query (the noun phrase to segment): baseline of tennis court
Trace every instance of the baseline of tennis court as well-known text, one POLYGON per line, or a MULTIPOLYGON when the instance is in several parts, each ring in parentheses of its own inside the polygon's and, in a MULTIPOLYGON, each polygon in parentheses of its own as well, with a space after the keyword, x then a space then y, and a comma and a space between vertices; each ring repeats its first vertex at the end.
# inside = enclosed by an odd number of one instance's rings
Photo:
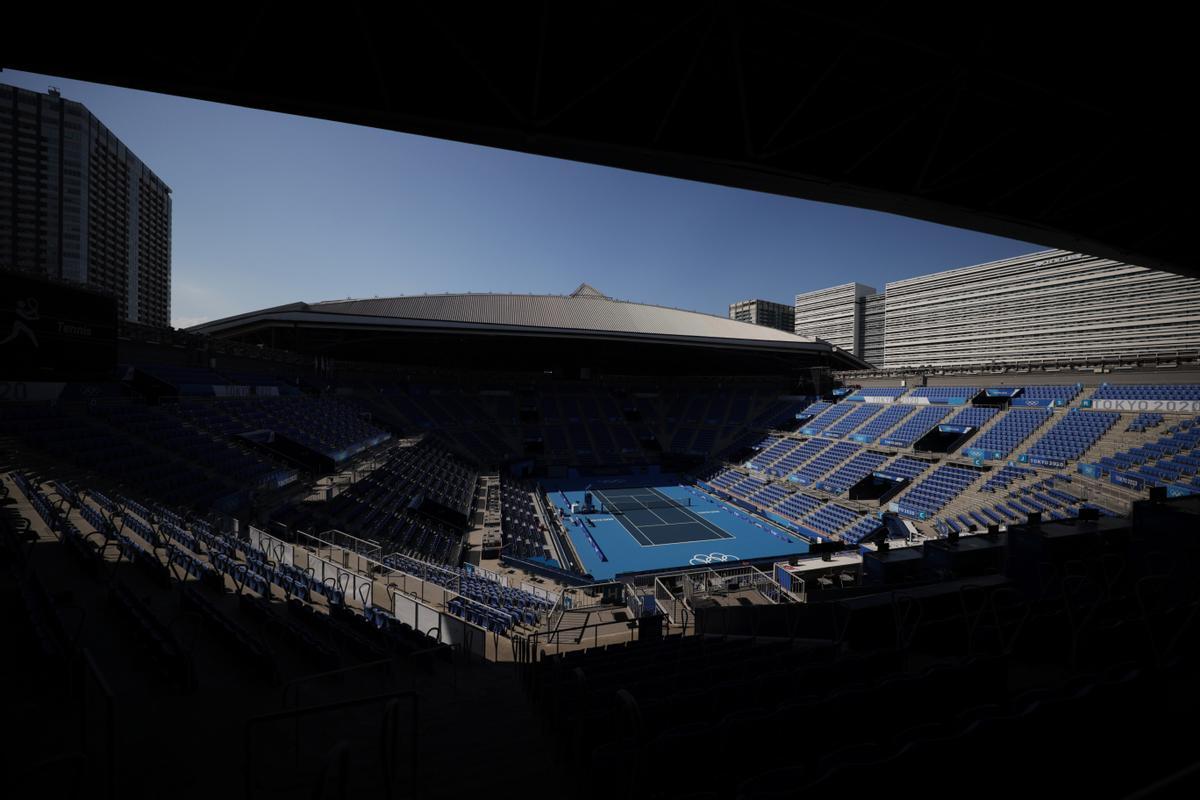
POLYGON ((601 511, 620 511, 615 517, 634 539, 642 546, 655 546, 735 538, 731 535, 694 512, 690 508, 671 505, 682 501, 674 500, 653 487, 593 491, 594 496, 601 504, 601 511))

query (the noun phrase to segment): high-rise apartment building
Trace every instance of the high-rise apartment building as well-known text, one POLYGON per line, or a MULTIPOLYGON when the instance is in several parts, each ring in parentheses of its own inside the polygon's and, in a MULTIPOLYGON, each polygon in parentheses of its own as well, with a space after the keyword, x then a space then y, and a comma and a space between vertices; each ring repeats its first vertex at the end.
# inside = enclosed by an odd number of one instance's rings
POLYGON ((790 333, 794 332, 794 307, 785 304, 759 299, 738 301, 729 306, 729 319, 756 324, 781 330, 790 333))
POLYGON ((794 332, 799 335, 815 336, 839 347, 861 358, 864 350, 863 299, 878 294, 875 288, 858 283, 849 283, 838 286, 796 295, 794 332))
POLYGON ((43 94, 0 83, 0 267, 84 283, 114 296, 120 316, 127 320, 162 327, 170 326, 171 232, 171 190, 82 104, 62 98, 56 90, 43 94))

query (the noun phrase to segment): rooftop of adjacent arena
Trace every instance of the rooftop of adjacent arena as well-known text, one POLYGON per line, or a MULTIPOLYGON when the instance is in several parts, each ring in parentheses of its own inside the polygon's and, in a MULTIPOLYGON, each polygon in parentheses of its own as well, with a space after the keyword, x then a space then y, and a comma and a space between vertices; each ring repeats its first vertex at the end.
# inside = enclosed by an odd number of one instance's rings
POLYGON ((821 340, 742 322, 709 313, 611 298, 585 285, 568 295, 543 294, 455 293, 335 300, 283 305, 200 324, 188 330, 195 333, 217 333, 238 323, 264 316, 304 313, 393 319, 399 322, 427 321, 453 324, 506 326, 572 330, 586 330, 614 334, 651 334, 794 344, 823 344, 821 340))

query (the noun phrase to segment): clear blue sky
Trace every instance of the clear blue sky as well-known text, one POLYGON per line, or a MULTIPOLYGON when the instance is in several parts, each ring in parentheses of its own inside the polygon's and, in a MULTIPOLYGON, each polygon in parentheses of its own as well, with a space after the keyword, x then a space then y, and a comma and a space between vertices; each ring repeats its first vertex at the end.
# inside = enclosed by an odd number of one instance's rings
POLYGON ((568 293, 584 280, 613 297, 725 314, 730 301, 758 297, 789 303, 796 293, 854 280, 881 288, 887 281, 1031 252, 1044 247, 890 215, 379 130, 6 70, 0 81, 39 91, 57 85, 65 98, 82 102, 169 185, 173 192, 173 322, 177 327, 285 302, 442 292, 568 293))

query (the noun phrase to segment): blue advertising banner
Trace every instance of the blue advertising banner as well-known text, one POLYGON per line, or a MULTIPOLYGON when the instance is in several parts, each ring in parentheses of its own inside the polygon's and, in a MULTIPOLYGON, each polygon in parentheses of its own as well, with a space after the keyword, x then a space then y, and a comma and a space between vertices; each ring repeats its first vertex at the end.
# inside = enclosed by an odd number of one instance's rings
POLYGON ((773 522, 788 530, 796 532, 800 530, 799 526, 776 513, 769 511, 764 511, 763 514, 765 516, 773 522))
POLYGON ((1004 455, 998 451, 993 451, 980 448, 964 448, 963 453, 966 457, 974 459, 1001 459, 1004 455))
POLYGON ((986 389, 986 395, 989 397, 1015 397, 1024 389, 1017 387, 997 387, 986 389))
POLYGON ((1034 398, 1015 398, 1010 405, 1013 407, 1042 407, 1049 408, 1063 405, 1062 401, 1048 398, 1044 399, 1034 398))
POLYGON ((832 390, 832 394, 835 396, 844 396, 855 390, 849 387, 840 387, 832 390))
POLYGON ((801 433, 805 435, 812 436, 816 435, 818 432, 816 428, 810 427, 806 427, 801 429, 801 433))
POLYGON ((954 424, 939 424, 938 427, 939 431, 945 433, 967 433, 975 429, 973 426, 954 424))
POLYGON ((1081 463, 1077 465, 1077 472, 1086 476, 1094 478, 1101 478, 1101 469, 1099 465, 1094 464, 1081 463))
POLYGON ((877 472, 872 473, 874 477, 899 483, 908 479, 905 476, 895 475, 885 472, 877 472))
POLYGON ((1145 485, 1145 480, 1134 476, 1118 473, 1114 473, 1110 475, 1110 480, 1113 484, 1141 490, 1145 485))
POLYGON ((890 439, 886 438, 880 441, 881 445, 896 447, 904 447, 908 443, 895 439, 890 439))
POLYGON ((1066 466, 1066 461, 1062 459, 1038 456, 1030 457, 1026 456, 1022 456, 1022 460, 1027 459, 1028 463, 1040 466, 1046 466, 1056 468, 1061 468, 1066 466))
POLYGON ((864 443, 870 443, 874 441, 874 437, 864 434, 853 434, 849 437, 852 441, 864 443))
POLYGON ((1189 487, 1172 484, 1167 486, 1167 497, 1178 497, 1196 494, 1197 492, 1189 487))
POLYGON ((846 402, 865 402, 865 398, 860 395, 852 395, 846 398, 846 402))

